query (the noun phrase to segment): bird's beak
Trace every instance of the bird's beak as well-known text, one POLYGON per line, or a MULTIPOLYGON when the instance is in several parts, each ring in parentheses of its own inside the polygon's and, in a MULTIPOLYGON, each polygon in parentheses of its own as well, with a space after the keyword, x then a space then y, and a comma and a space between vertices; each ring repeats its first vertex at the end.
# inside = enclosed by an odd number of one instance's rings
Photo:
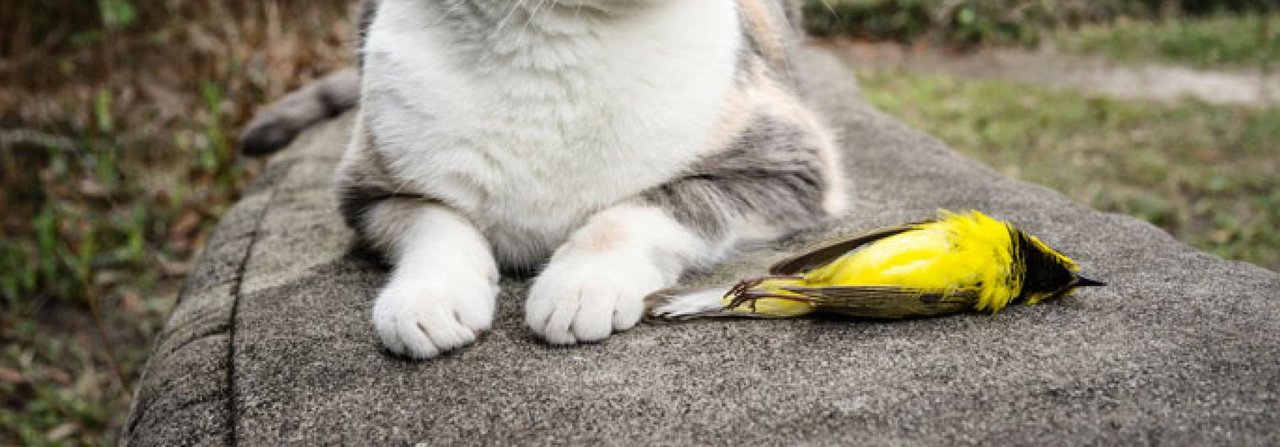
POLYGON ((1107 285, 1103 282, 1086 277, 1082 276, 1078 276, 1072 287, 1091 287, 1104 286, 1107 285))

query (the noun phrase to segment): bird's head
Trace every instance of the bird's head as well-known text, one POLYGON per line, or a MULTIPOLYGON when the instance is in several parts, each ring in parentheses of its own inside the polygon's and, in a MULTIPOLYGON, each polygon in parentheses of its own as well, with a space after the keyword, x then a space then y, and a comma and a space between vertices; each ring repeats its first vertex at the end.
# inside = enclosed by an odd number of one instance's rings
POLYGON ((1079 274, 1080 267, 1071 259, 1051 248, 1035 237, 1015 230, 1013 237, 1014 245, 1015 267, 1020 266, 1023 272, 1023 282, 1020 294, 1015 299, 1032 305, 1046 299, 1059 297, 1067 294, 1078 287, 1104 286, 1102 282, 1085 277, 1079 274))

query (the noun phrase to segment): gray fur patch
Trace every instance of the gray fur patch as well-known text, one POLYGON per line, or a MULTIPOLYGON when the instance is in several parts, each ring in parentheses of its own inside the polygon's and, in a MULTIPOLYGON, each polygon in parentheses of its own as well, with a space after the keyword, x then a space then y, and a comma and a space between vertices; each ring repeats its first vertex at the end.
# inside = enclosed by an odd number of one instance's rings
POLYGON ((779 0, 785 17, 790 28, 796 37, 800 37, 801 32, 805 29, 803 17, 803 10, 804 0, 779 0))
POLYGON ((245 128, 240 140, 242 152, 249 155, 265 155, 282 148, 292 141, 303 129, 317 122, 337 115, 354 107, 358 101, 360 85, 359 75, 353 69, 346 69, 328 75, 293 92, 259 112, 245 128))
POLYGON ((738 15, 745 45, 739 50, 739 58, 737 79, 741 82, 751 82, 754 68, 757 64, 764 66, 768 75, 788 88, 798 87, 792 59, 804 28, 798 27, 796 19, 799 9, 799 2, 792 0, 739 0, 738 15), (743 2, 759 1, 769 12, 768 22, 770 26, 759 27, 747 16, 748 12, 744 10, 743 2), (763 41, 776 39, 781 41, 781 53, 770 53, 763 41))
POLYGON ((357 28, 355 51, 357 61, 359 69, 363 74, 364 60, 363 50, 368 37, 369 31, 376 16, 379 4, 379 0, 361 0, 355 17, 357 28))
MULTIPOLYGON (((357 233, 357 238, 364 243, 384 252, 388 250, 403 231, 411 211, 417 210, 423 205, 439 202, 417 194, 408 194, 400 192, 383 158, 373 149, 371 136, 364 132, 364 141, 355 143, 356 147, 349 148, 348 158, 340 165, 337 175, 337 197, 339 212, 348 226, 357 233)), ((363 132, 362 127, 358 125, 357 130, 363 132)))
POLYGON ((642 196, 646 201, 668 210, 677 221, 709 239, 720 239, 728 233, 735 221, 755 217, 784 229, 792 230, 810 226, 827 215, 821 204, 827 189, 822 160, 816 147, 803 129, 774 117, 760 115, 724 151, 698 161, 680 178, 646 192, 642 196))

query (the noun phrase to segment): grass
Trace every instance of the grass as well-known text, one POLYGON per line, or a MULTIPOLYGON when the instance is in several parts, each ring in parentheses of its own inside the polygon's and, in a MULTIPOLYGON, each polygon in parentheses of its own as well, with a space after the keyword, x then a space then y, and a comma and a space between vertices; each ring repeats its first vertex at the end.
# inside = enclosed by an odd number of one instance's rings
POLYGON ((813 33, 819 35, 839 34, 863 39, 914 42, 926 40, 949 47, 966 47, 985 44, 1006 44, 1035 45, 1050 30, 1087 23, 1106 22, 1121 17, 1139 17, 1151 14, 1147 2, 1139 0, 951 0, 947 1, 895 0, 807 0, 805 4, 806 26, 813 33))
POLYGON ((1165 23, 1122 21, 1107 25, 1093 25, 1069 32, 1060 33, 1055 40, 1059 47, 1075 52, 1104 55, 1123 62, 1156 61, 1189 65, 1202 68, 1213 67, 1274 67, 1280 60, 1280 15, 1241 14, 1172 20, 1165 23))
POLYGON ((1035 46, 1046 40, 1074 52, 1104 55, 1123 62, 1160 61, 1202 67, 1271 67, 1280 59, 1280 16, 1273 13, 1280 8, 1265 2, 1233 1, 1178 1, 1179 9, 1169 19, 1149 20, 1161 16, 1162 1, 1128 0, 965 0, 939 1, 902 0, 806 0, 806 26, 816 35, 843 35, 861 39, 936 44, 945 48, 968 48, 985 45, 1012 45, 1035 46))
POLYGON ((211 229, 259 168, 259 163, 239 160, 233 140, 238 128, 260 104, 346 62, 348 28, 344 19, 348 2, 228 1, 224 2, 99 0, 96 8, 81 0, 15 0, 0 12, 0 106, 0 246, 0 424, 0 445, 112 445, 131 401, 133 385, 185 275, 211 229))
POLYGON ((971 157, 978 158, 1012 176, 1045 184, 1097 209, 1130 214, 1160 226, 1182 241, 1226 258, 1244 260, 1280 271, 1280 177, 1274 174, 1280 171, 1280 108, 1214 106, 1188 99, 1173 104, 1118 100, 1001 81, 975 81, 900 72, 865 73, 861 78, 868 99, 880 108, 937 137, 971 157))

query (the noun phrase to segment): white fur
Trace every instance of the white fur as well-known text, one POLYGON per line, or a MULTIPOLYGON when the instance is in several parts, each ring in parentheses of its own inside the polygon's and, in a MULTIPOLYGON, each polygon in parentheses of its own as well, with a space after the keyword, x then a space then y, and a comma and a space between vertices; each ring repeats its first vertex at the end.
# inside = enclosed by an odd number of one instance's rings
POLYGON ((462 216, 442 206, 427 206, 416 215, 412 224, 396 248, 396 264, 390 280, 378 297, 373 310, 373 321, 375 330, 386 348, 396 353, 416 358, 431 358, 445 352, 474 342, 479 334, 490 329, 493 319, 497 292, 498 269, 484 236, 462 216))
POLYGON ((674 284, 686 267, 714 254, 703 239, 692 233, 660 209, 648 206, 620 205, 597 215, 554 255, 547 268, 534 282, 526 305, 526 321, 530 328, 552 343, 567 344, 602 340, 614 332, 631 329, 643 316, 644 297, 657 290, 674 284))
POLYGON ((684 294, 672 297, 666 302, 650 311, 652 316, 661 318, 672 319, 690 318, 709 313, 715 313, 723 310, 723 300, 729 289, 720 287, 692 291, 684 294))
MULTIPOLYGON (((511 265, 533 265, 543 259, 593 213, 672 178, 679 170, 714 148, 712 130, 731 85, 742 37, 733 0, 688 0, 651 2, 619 16, 589 17, 572 7, 546 8, 521 29, 520 23, 493 32, 502 34, 499 46, 477 63, 473 54, 461 54, 454 37, 416 0, 384 0, 367 42, 363 99, 377 146, 398 178, 409 179, 402 188, 442 199, 471 219, 491 242, 498 260, 511 265)), ((625 265, 634 261, 619 254, 607 261, 625 265)), ((553 265, 548 274, 557 273, 567 267, 553 265)))

